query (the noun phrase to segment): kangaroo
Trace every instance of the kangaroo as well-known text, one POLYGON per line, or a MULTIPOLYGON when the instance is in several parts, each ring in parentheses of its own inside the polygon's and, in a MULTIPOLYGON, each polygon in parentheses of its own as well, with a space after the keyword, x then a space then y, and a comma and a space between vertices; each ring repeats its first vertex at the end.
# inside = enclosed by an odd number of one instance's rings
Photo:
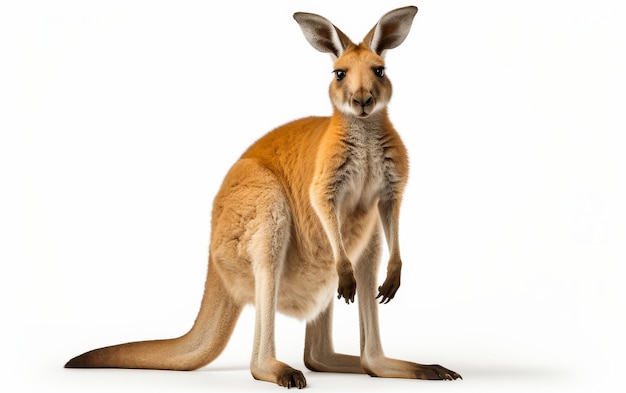
POLYGON ((384 355, 379 332, 377 306, 393 299, 399 287, 402 266, 398 236, 400 205, 408 174, 407 150, 389 119, 386 108, 393 88, 385 73, 384 52, 398 46, 405 40, 417 11, 416 7, 410 6, 386 12, 358 46, 323 16, 300 12, 293 15, 308 42, 317 50, 330 54, 334 62, 334 75, 329 90, 333 111, 331 117, 307 117, 278 127, 254 143, 229 170, 213 202, 207 279, 199 313, 190 331, 179 338, 128 343, 92 350, 69 360, 65 368, 117 368, 193 370, 212 362, 226 346, 243 307, 247 304, 255 305, 255 334, 250 368, 253 378, 287 387, 303 388, 307 385, 303 373, 276 359, 274 329, 276 311, 307 320, 304 351, 304 364, 311 371, 367 374, 378 377, 448 380, 462 378, 459 374, 438 365, 425 365, 388 358, 384 355), (334 294, 349 304, 358 296, 360 335, 360 357, 335 353, 331 335, 334 294), (386 278, 381 286, 376 285, 383 233, 389 250, 386 278))

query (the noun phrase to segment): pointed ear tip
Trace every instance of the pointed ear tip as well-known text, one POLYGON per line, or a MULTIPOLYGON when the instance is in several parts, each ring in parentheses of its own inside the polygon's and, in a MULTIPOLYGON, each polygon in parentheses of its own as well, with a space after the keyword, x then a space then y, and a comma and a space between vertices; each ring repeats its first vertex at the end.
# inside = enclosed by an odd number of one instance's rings
POLYGON ((390 11, 381 18, 381 20, 385 18, 385 17, 392 16, 403 18, 408 18, 413 19, 417 13, 419 9, 415 6, 410 5, 412 6, 408 6, 394 9, 390 11))
POLYGON ((305 12, 296 12, 293 14, 293 18, 299 23, 307 19, 311 19, 312 14, 305 12))
POLYGON ((408 6, 407 5, 406 10, 411 12, 414 16, 418 11, 418 7, 414 6, 408 6))
POLYGON ((415 6, 406 6, 389 12, 391 13, 398 12, 402 13, 406 16, 409 16, 414 17, 418 11, 418 8, 415 6))

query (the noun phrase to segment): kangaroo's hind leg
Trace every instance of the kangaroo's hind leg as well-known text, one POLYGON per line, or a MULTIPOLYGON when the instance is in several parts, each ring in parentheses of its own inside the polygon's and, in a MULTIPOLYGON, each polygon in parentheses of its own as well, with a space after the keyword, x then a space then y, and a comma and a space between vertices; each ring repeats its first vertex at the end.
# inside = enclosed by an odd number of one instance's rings
POLYGON ((304 361, 307 368, 313 371, 324 372, 351 373, 365 373, 360 364, 360 358, 357 356, 335 353, 332 336, 332 324, 333 302, 332 299, 327 308, 318 316, 313 320, 307 322, 305 340, 304 361))
POLYGON ((424 365, 406 361, 389 358, 384 355, 379 330, 377 292, 377 272, 380 259, 380 235, 376 232, 356 267, 355 271, 358 284, 357 290, 361 341, 361 364, 364 370, 373 377, 404 378, 438 380, 453 380, 462 377, 455 372, 438 365, 424 365))
POLYGON ((242 159, 233 166, 222 187, 222 193, 216 208, 229 218, 230 228, 229 235, 222 239, 223 250, 229 251, 234 258, 229 258, 229 266, 222 266, 224 270, 229 271, 233 278, 233 283, 242 282, 241 276, 247 275, 249 281, 244 282, 254 285, 250 290, 256 310, 255 332, 252 356, 250 366, 252 375, 256 379, 275 383, 281 386, 303 388, 307 383, 301 372, 276 359, 274 326, 279 282, 285 261, 286 252, 289 245, 291 229, 291 210, 281 184, 272 172, 252 159, 242 159))

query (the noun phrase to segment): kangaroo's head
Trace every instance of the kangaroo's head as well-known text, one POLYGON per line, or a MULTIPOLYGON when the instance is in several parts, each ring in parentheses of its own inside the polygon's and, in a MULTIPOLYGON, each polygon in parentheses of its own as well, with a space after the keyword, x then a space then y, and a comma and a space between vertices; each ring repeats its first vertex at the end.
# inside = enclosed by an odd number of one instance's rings
POLYGON ((358 45, 353 43, 345 34, 325 18, 315 14, 305 13, 297 13, 293 16, 299 24, 306 38, 313 47, 322 52, 330 53, 334 62, 334 78, 330 86, 330 97, 335 108, 345 115, 366 118, 386 107, 391 97, 392 88, 390 82, 385 73, 384 52, 401 44, 407 36, 418 8, 410 6, 391 11, 385 14, 358 45))

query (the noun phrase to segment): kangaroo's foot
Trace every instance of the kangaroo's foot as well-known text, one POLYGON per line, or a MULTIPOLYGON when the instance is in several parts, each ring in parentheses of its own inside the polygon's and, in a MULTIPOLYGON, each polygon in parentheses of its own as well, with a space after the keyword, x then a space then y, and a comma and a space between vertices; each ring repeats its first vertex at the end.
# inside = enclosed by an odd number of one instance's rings
POLYGON ((253 364, 251 368, 252 375, 255 379, 275 383, 280 386, 290 388, 294 387, 300 389, 304 388, 306 385, 306 380, 302 372, 293 368, 282 362, 273 359, 262 364, 253 364))
POLYGON ((431 380, 451 380, 462 379, 461 375, 453 371, 439 365, 424 365, 411 362, 387 358, 378 358, 367 365, 363 365, 364 370, 372 377, 403 378, 431 380))

